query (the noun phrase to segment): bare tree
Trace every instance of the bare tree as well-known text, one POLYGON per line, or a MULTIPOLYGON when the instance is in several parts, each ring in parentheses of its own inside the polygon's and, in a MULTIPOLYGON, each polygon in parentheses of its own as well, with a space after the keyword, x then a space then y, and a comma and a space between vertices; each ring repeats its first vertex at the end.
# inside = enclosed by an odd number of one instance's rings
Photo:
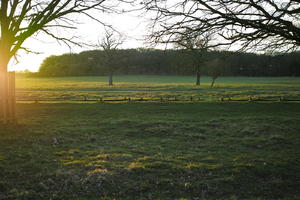
POLYGON ((117 65, 117 50, 119 46, 123 43, 123 40, 122 35, 121 35, 115 31, 111 30, 106 30, 101 42, 98 43, 100 43, 99 46, 104 50, 104 54, 105 58, 104 59, 104 63, 106 67, 109 78, 109 86, 112 86, 113 84, 113 74, 115 70, 115 66, 117 65))
POLYGON ((211 60, 206 62, 205 65, 205 70, 206 74, 212 78, 211 87, 210 85, 211 89, 213 87, 215 82, 218 77, 222 75, 225 70, 226 66, 226 62, 218 58, 217 59, 211 60))
MULTIPOLYGON (((7 72, 7 66, 12 57, 16 56, 19 50, 32 51, 23 45, 27 39, 39 33, 43 33, 57 40, 65 43, 69 45, 74 44, 80 44, 72 38, 66 37, 57 34, 57 31, 52 31, 60 28, 64 30, 69 29, 76 29, 77 23, 72 16, 80 14, 87 16, 102 23, 101 20, 91 15, 90 11, 95 10, 101 12, 107 12, 114 11, 116 5, 107 0, 50 0, 46 1, 32 0, 0 0, 0 24, 1 28, 0 37, 0 72, 7 72)), ((120 3, 123 0, 119 0, 120 3)))
MULTIPOLYGON (((0 74, 6 76, 8 64, 13 57, 16 57, 17 53, 21 50, 32 52, 28 47, 24 46, 24 43, 27 39, 42 33, 68 45, 80 45, 80 42, 76 41, 74 37, 64 36, 58 33, 59 28, 64 31, 75 29, 78 23, 74 17, 76 15, 83 15, 95 20, 103 24, 103 22, 97 17, 93 16, 92 11, 99 12, 115 12, 119 2, 130 2, 130 0, 51 0, 47 0, 43 1, 39 0, 0 0, 0 74)), ((4 99, 9 95, 8 87, 6 82, 6 78, 2 78, 0 83, 3 89, 4 90, 0 92, 4 99)), ((2 111, 4 116, 6 116, 9 109, 9 103, 5 99, 2 104, 2 111)))
POLYGON ((181 33, 177 33, 177 36, 171 42, 169 39, 168 43, 172 43, 178 48, 182 48, 186 49, 189 53, 191 53, 193 64, 195 68, 196 78, 196 85, 198 86, 200 85, 201 69, 202 64, 203 66, 204 60, 204 53, 210 50, 211 35, 205 33, 201 34, 190 33, 189 30, 185 30, 187 31, 181 33))
POLYGON ((218 33, 218 38, 216 38, 214 46, 229 46, 234 44, 242 50, 281 51, 292 51, 300 48, 300 0, 166 0, 162 1, 150 0, 143 0, 143 6, 149 11, 153 11, 157 14, 153 18, 153 30, 152 39, 159 42, 163 41, 166 42, 173 41, 178 33, 182 33, 188 30, 193 34, 197 33, 210 32, 218 33))

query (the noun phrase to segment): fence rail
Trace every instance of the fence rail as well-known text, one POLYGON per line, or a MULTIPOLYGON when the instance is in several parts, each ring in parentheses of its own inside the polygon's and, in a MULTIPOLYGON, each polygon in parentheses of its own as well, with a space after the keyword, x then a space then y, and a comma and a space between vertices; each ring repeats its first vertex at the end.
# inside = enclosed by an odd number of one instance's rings
POLYGON ((15 86, 15 72, 5 72, 7 73, 0 72, 0 123, 8 124, 9 123, 15 123, 16 121, 16 114, 15 116, 16 110, 16 105, 15 86))
POLYGON ((19 99, 15 102, 20 103, 83 103, 116 102, 299 102, 300 104, 300 99, 295 99, 278 98, 266 99, 260 98, 254 99, 252 98, 244 99, 222 98, 214 100, 210 100, 202 98, 192 98, 194 97, 186 98, 176 98, 178 97, 172 98, 128 98, 124 97, 126 98, 96 98, 98 99, 92 98, 94 99, 85 98, 80 100, 80 99, 74 100, 76 99, 49 99, 45 98, 31 99, 19 99))

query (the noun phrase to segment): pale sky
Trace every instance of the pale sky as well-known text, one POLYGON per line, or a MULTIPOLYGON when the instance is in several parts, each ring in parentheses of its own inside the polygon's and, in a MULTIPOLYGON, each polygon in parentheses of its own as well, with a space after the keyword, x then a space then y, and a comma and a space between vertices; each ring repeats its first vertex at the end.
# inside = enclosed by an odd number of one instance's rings
MULTIPOLYGON (((23 52, 19 52, 18 63, 15 61, 11 61, 9 68, 9 70, 13 70, 20 71, 27 69, 31 71, 38 71, 40 65, 45 58, 51 55, 59 55, 72 52, 74 53, 78 53, 82 51, 96 49, 91 47, 74 47, 70 50, 68 46, 64 44, 60 44, 49 36, 41 35, 36 36, 37 39, 29 38, 24 44, 24 46, 29 47, 32 51, 41 53, 39 54, 27 53, 23 52)), ((147 24, 146 19, 136 16, 131 13, 126 13, 121 15, 119 14, 101 14, 104 16, 99 15, 102 21, 113 26, 117 31, 121 32, 125 36, 125 40, 121 47, 122 48, 136 48, 145 46, 143 42, 143 38, 148 34, 146 26, 147 24)), ((103 35, 104 30, 104 26, 95 21, 86 17, 81 17, 77 20, 81 22, 80 23, 77 30, 70 30, 66 33, 59 33, 62 35, 67 35, 71 34, 75 36, 80 36, 80 41, 90 44, 97 44, 103 35)))
MULTIPOLYGON (((78 53, 83 51, 96 49, 91 47, 82 47, 84 48, 74 47, 71 49, 65 44, 60 44, 55 40, 49 36, 41 35, 36 35, 38 39, 30 38, 25 42, 24 46, 35 52, 39 52, 41 54, 38 54, 19 52, 18 63, 12 60, 9 66, 9 70, 23 71, 27 69, 31 71, 38 71, 40 65, 45 58, 51 55, 60 55, 66 53, 78 53)), ((120 48, 129 48, 148 47, 144 44, 144 40, 147 34, 148 36, 150 30, 146 28, 150 21, 140 16, 139 17, 137 12, 134 12, 119 14, 92 13, 93 16, 105 23, 113 26, 118 31, 123 34, 125 39, 124 42, 120 48)), ((89 18, 77 15, 72 17, 72 20, 78 21, 79 23, 76 30, 55 30, 54 33, 63 36, 80 36, 80 41, 93 45, 97 44, 100 39, 104 36, 104 26, 89 18)), ((238 46, 234 46, 229 50, 236 50, 238 46)), ((300 21, 294 22, 294 23, 299 25, 300 21)), ((149 19, 151 16, 147 15, 149 19)))

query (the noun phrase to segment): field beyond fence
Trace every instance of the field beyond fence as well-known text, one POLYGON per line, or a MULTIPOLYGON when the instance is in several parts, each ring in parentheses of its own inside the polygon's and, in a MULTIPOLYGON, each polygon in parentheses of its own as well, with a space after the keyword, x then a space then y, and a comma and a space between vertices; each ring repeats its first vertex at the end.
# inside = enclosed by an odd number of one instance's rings
POLYGON ((114 76, 114 86, 108 86, 107 81, 107 77, 76 77, 42 78, 29 78, 21 76, 17 78, 17 102, 70 102, 119 102, 142 101, 156 101, 160 102, 171 101, 190 101, 194 102, 203 101, 300 101, 300 78, 290 77, 280 77, 276 78, 264 77, 255 78, 251 77, 222 77, 217 80, 216 84, 212 89, 210 86, 210 77, 205 77, 201 78, 201 86, 194 86, 194 77, 190 76, 114 76))

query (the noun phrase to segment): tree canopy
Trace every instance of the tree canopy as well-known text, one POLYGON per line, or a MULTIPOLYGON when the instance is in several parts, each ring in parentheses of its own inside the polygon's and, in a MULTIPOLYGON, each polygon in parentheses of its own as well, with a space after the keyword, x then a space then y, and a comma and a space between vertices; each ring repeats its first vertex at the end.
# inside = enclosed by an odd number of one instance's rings
POLYGON ((215 43, 212 46, 227 46, 234 45, 242 50, 281 51, 292 51, 300 48, 300 0, 166 0, 162 1, 150 0, 145 0, 143 4, 148 11, 153 11, 157 14, 153 18, 153 34, 151 35, 152 41, 167 43, 177 42, 177 35, 181 34, 187 37, 193 37, 193 35, 200 35, 204 33, 210 33, 214 38, 215 43))
MULTIPOLYGON (((132 75, 195 75, 195 60, 197 56, 206 61, 201 64, 201 75, 210 75, 212 74, 206 65, 216 60, 224 59, 224 60, 213 63, 216 70, 220 76, 300 76, 300 52, 295 52, 287 54, 273 55, 259 55, 250 53, 219 51, 203 52, 203 55, 197 54, 191 51, 183 49, 175 50, 136 49, 121 49, 116 51, 114 59, 118 61, 114 66, 114 74, 123 75, 131 74, 132 75)), ((105 62, 106 56, 104 51, 100 50, 82 52, 78 54, 66 54, 59 56, 51 56, 45 59, 41 66, 39 72, 35 75, 42 76, 69 76, 110 75, 105 62)))

